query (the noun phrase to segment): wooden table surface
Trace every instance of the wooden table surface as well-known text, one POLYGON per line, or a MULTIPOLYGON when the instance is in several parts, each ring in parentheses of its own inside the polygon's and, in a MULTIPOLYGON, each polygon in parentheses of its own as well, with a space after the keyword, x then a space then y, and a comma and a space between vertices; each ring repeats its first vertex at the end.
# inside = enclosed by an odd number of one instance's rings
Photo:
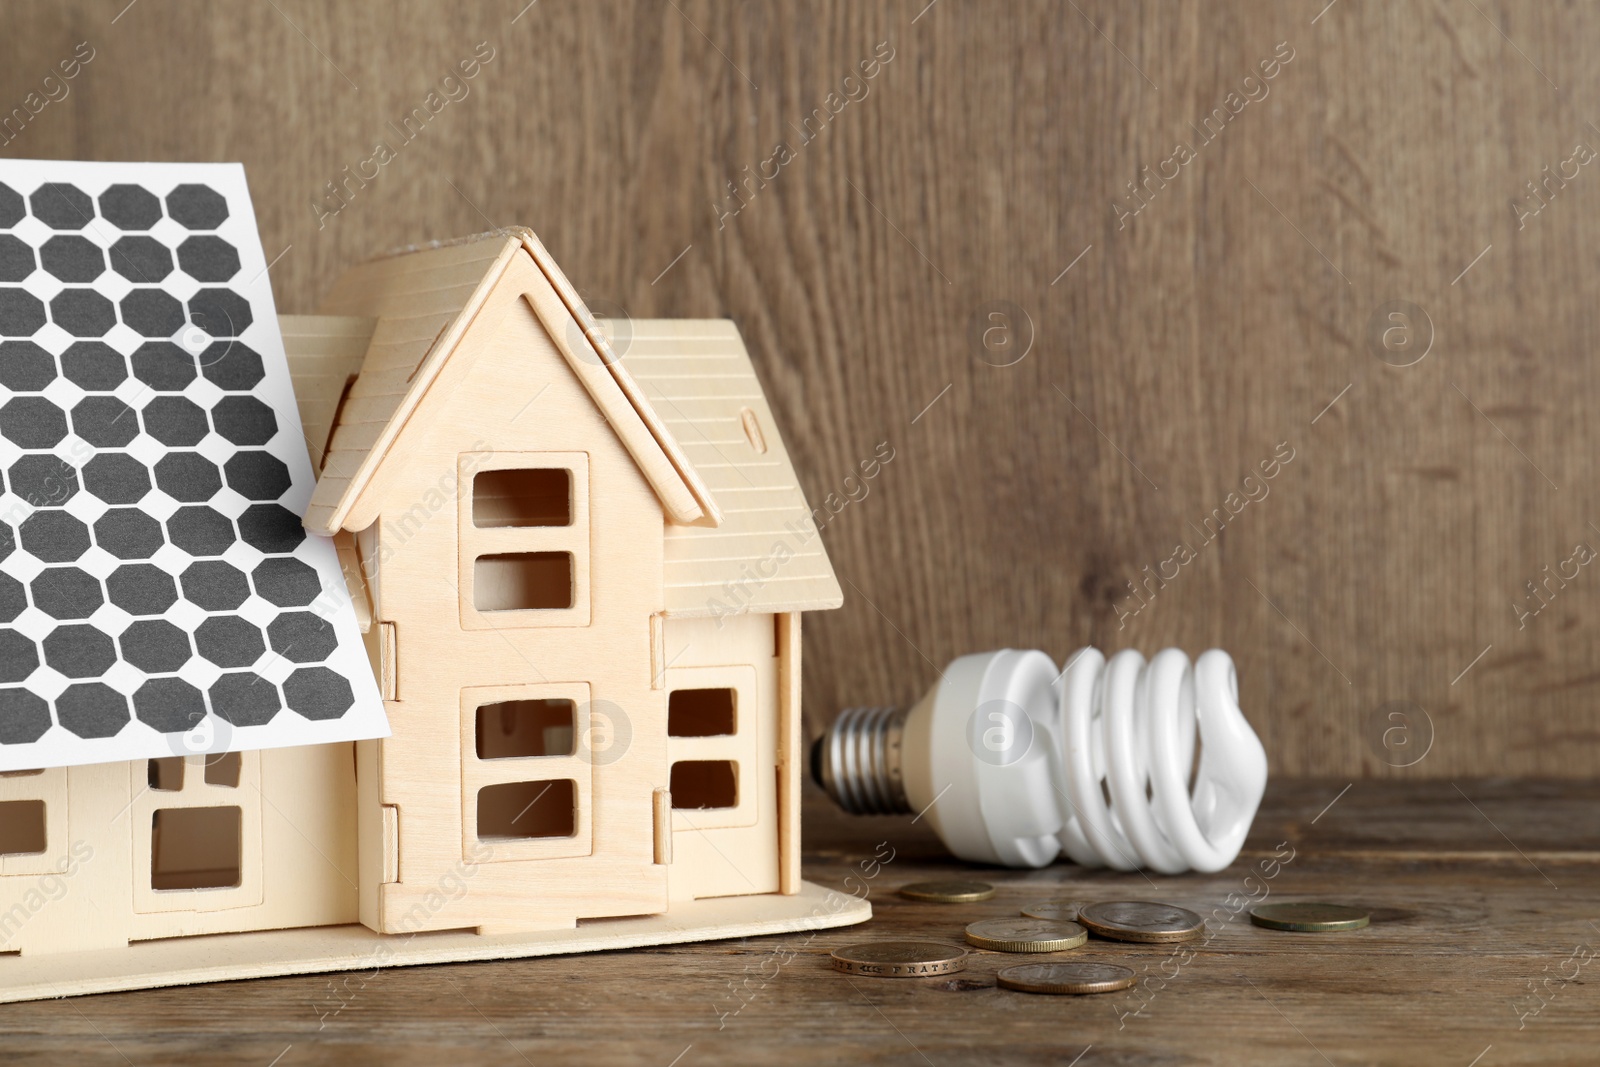
POLYGON ((1498 781, 1413 784, 1306 780, 1274 783, 1240 861, 1219 875, 1170 878, 1090 871, 1064 864, 1033 872, 980 871, 951 862, 925 827, 902 817, 849 818, 810 794, 806 875, 819 883, 870 896, 877 915, 865 926, 821 933, 595 955, 391 970, 344 988, 316 975, 0 1006, 0 1061, 8 1065, 207 1063, 256 1067, 322 1064, 426 1065, 591 1063, 675 1067, 747 1063, 954 1064, 1445 1064, 1464 1067, 1595 1062, 1600 1035, 1594 956, 1600 939, 1600 786, 1498 781), (958 941, 965 922, 1014 914, 1026 901, 1160 898, 1212 916, 1208 940, 1186 962, 1171 948, 1092 941, 1070 957, 1120 962, 1143 972, 1142 990, 1090 997, 1035 997, 996 988, 999 967, 1040 958, 975 952, 966 971, 950 978, 897 980, 845 977, 829 969, 827 950, 857 941, 915 934, 958 941), (1374 913, 1368 930, 1332 935, 1277 934, 1227 915, 1263 893, 1270 900, 1327 900, 1362 904, 1374 913), (954 906, 903 902, 893 890, 908 881, 956 874, 991 879, 1001 892, 987 903, 954 906))

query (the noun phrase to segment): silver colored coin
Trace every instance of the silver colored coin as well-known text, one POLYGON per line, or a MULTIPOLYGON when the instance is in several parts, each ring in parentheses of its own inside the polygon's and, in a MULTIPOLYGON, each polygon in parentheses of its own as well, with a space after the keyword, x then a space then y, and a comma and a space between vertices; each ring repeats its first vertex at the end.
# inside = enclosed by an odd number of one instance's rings
POLYGON ((1008 952, 1055 952, 1075 948, 1084 944, 1087 939, 1087 931, 1077 923, 1021 917, 983 920, 968 925, 964 932, 968 942, 980 948, 1008 952))
POLYGON ((1024 992, 1060 995, 1075 995, 1111 992, 1128 988, 1136 982, 1136 973, 1129 968, 1108 964, 1081 962, 1019 965, 1002 969, 998 972, 997 983, 1000 987, 1024 992))
POLYGON ((1204 919, 1193 911, 1172 905, 1145 901, 1113 901, 1089 904, 1079 909, 1077 921, 1097 936, 1117 940, 1146 943, 1163 943, 1185 941, 1200 937, 1204 931, 1204 919))
POLYGON ((919 977, 949 974, 963 970, 969 953, 963 948, 939 942, 906 940, 864 943, 837 949, 831 953, 833 968, 849 974, 879 977, 919 977))

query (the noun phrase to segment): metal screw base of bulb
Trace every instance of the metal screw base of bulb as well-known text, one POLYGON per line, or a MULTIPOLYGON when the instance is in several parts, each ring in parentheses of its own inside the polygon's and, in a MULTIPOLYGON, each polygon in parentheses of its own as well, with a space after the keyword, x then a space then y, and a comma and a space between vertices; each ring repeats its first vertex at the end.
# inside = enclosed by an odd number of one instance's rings
POLYGON ((901 773, 902 737, 906 709, 878 707, 846 709, 813 744, 811 752, 811 776, 841 808, 853 814, 888 814, 909 813, 913 810, 905 794, 901 773))

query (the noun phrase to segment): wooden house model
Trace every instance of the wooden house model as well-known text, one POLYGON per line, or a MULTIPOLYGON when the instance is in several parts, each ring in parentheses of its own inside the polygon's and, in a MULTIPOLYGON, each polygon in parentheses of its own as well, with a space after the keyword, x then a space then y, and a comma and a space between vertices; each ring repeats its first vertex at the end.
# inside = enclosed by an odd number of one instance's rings
MULTIPOLYGON (((521 231, 378 259, 345 275, 324 304, 338 348, 304 357, 307 373, 342 386, 306 523, 315 532, 349 539, 350 577, 370 604, 372 647, 394 737, 359 745, 357 797, 362 922, 384 933, 469 925, 489 930, 571 925, 576 918, 661 913, 671 900, 794 891, 798 886, 800 612, 839 606, 841 593, 818 538, 798 546, 810 517, 748 358, 730 322, 637 322, 620 360, 534 235, 521 231), (419 915, 433 884, 474 859, 478 864, 467 914, 419 915), (360 370, 339 356, 360 345, 360 370)), ((328 422, 320 413, 306 424, 313 439, 328 422)), ((305 395, 339 395, 307 384, 305 395)))
POLYGON ((800 613, 839 606, 841 594, 739 332, 727 321, 628 321, 603 330, 530 230, 512 230, 396 253, 350 270, 315 315, 278 319, 316 482, 303 527, 333 539, 392 733, 380 739, 49 768, 0 776, 0 822, 27 803, 42 823, 1 828, 0 897, 0 1000, 252 976, 577 951, 843 925, 868 917, 866 902, 829 896, 800 879, 800 613))

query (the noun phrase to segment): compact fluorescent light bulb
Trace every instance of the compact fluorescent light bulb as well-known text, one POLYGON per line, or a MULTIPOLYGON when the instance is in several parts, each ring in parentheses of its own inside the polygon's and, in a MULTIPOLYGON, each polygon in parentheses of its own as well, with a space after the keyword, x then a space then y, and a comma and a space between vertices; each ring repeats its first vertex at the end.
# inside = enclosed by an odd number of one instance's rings
POLYGON ((1149 660, 1129 649, 1107 660, 1097 649, 1083 648, 1060 671, 1044 652, 1008 650, 964 656, 951 663, 938 684, 911 709, 849 708, 811 748, 811 774, 842 808, 857 814, 921 812, 956 856, 973 862, 1041 868, 1062 852, 1081 865, 1175 873, 1222 870, 1238 855, 1264 791, 1268 771, 1264 748, 1239 709, 1236 673, 1231 658, 1222 650, 1205 651, 1193 665, 1181 650, 1166 649, 1149 660))

